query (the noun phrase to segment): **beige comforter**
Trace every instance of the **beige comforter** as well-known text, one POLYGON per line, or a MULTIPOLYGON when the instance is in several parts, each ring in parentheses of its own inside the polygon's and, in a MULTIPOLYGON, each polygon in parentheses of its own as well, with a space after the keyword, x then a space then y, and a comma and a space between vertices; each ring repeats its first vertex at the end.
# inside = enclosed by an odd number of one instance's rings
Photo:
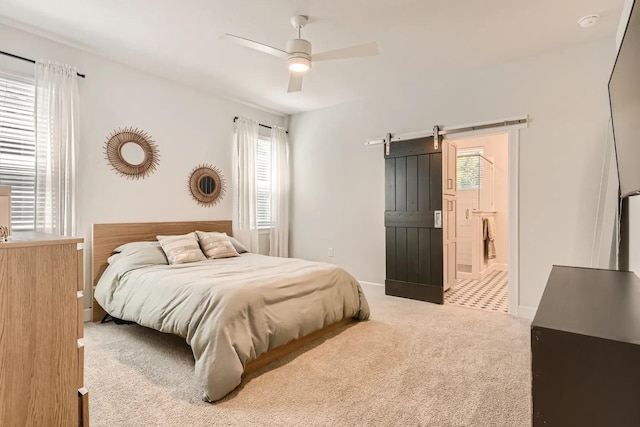
POLYGON ((114 317, 135 322, 144 326, 185 337, 195 356, 195 371, 197 379, 204 389, 204 401, 218 401, 240 384, 244 366, 266 352, 345 318, 368 319, 369 307, 360 285, 349 273, 331 264, 247 254, 238 257, 171 266, 163 265, 141 266, 133 260, 115 258, 101 278, 95 292, 95 298, 106 311, 114 317))

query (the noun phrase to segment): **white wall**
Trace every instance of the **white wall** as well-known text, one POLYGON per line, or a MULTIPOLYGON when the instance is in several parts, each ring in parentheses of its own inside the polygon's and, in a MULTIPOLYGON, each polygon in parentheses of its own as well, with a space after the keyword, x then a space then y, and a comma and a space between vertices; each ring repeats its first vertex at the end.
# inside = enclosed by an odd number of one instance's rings
POLYGON ((618 194, 619 186, 616 161, 611 123, 609 123, 607 134, 602 149, 602 166, 600 172, 601 181, 599 191, 600 196, 597 211, 597 218, 595 226, 591 266, 595 268, 614 269, 618 268, 617 258, 618 240, 618 194))
MULTIPOLYGON (((508 142, 508 133, 501 133, 456 140, 457 145, 459 150, 479 147, 483 148, 484 156, 490 159, 494 162, 494 204, 496 227, 496 256, 495 263, 508 265, 508 209, 509 205, 508 198, 509 185, 508 142)), ((489 189, 482 189, 488 193, 489 189)))
POLYGON ((385 275, 383 211, 384 207, 384 168, 382 146, 364 148, 365 139, 383 136, 387 132, 398 133, 431 129, 434 124, 454 125, 526 114, 531 115, 530 127, 520 132, 519 170, 520 272, 519 305, 522 313, 530 313, 537 306, 553 264, 589 265, 593 240, 600 177, 592 172, 601 168, 602 143, 605 139, 608 116, 607 80, 612 66, 614 39, 605 40, 484 69, 476 69, 442 76, 398 93, 380 94, 375 98, 292 116, 290 127, 294 165, 292 251, 294 256, 335 262, 345 267, 360 280, 383 283, 385 275), (327 258, 327 247, 335 248, 335 258, 327 258))
MULTIPOLYGON (((0 37, 2 50, 30 58, 44 58, 73 64, 88 78, 79 80, 81 108, 79 167, 79 222, 78 235, 85 238, 85 261, 89 288, 91 229, 92 223, 115 222, 231 219, 232 211, 230 185, 233 126, 233 117, 237 115, 249 117, 264 123, 283 125, 285 118, 189 88, 96 56, 86 52, 5 26, 0 25, 0 37), (112 171, 104 156, 103 145, 108 135, 116 128, 132 126, 148 132, 159 146, 160 162, 155 174, 140 180, 127 180, 112 171), (187 185, 187 179, 193 168, 204 163, 212 164, 220 168, 227 181, 227 192, 222 201, 213 207, 201 207, 191 198, 187 185)), ((32 64, 0 56, 0 70, 32 76, 32 64)))

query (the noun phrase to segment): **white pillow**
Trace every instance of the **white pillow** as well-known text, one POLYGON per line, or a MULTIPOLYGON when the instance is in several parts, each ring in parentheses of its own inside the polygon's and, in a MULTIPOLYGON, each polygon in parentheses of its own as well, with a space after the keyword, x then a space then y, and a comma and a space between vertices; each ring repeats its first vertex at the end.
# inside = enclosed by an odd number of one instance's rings
POLYGON ((210 232, 213 233, 223 234, 226 235, 234 247, 236 251, 240 254, 249 252, 244 245, 241 244, 238 240, 231 236, 228 236, 225 231, 221 233, 217 232, 210 232))
POLYGON ((114 263, 115 259, 125 257, 129 258, 129 262, 137 264, 146 264, 151 265, 168 264, 167 258, 160 244, 156 241, 142 241, 138 242, 132 242, 124 244, 113 250, 115 254, 108 258, 108 264, 114 263))
POLYGON ((202 261, 206 259, 200 248, 194 232, 192 232, 184 235, 164 236, 156 236, 162 248, 165 253, 170 264, 178 264, 202 261))
POLYGON ((239 256, 239 254, 234 247, 229 238, 225 233, 196 231, 197 236, 201 247, 205 255, 208 259, 215 259, 239 256))
POLYGON ((248 252, 244 245, 243 245, 236 239, 234 237, 228 236, 229 239, 236 250, 239 254, 245 253, 248 252))

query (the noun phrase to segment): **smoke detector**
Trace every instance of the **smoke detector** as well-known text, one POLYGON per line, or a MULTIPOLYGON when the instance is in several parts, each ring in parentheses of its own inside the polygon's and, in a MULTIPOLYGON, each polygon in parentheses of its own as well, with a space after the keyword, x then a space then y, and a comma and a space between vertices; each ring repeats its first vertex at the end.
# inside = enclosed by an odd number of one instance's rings
POLYGON ((598 14, 592 14, 583 17, 578 20, 578 24, 583 28, 587 28, 592 26, 595 25, 600 17, 598 14))

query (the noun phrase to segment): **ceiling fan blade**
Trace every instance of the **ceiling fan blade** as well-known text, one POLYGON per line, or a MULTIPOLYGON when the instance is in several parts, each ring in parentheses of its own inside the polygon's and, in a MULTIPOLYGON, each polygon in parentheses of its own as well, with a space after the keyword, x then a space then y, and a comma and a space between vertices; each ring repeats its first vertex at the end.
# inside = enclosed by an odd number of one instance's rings
POLYGON ((240 45, 254 49, 270 55, 286 59, 289 55, 289 53, 285 51, 257 42, 241 37, 225 33, 225 34, 221 36, 222 39, 230 41, 240 45))
POLYGON ((376 56, 380 54, 376 42, 371 42, 365 44, 357 45, 340 49, 322 52, 312 55, 312 62, 318 61, 333 60, 355 58, 359 57, 376 56))
POLYGON ((303 78, 303 74, 299 73, 290 73, 290 76, 288 88, 287 92, 291 93, 292 92, 297 92, 301 91, 302 87, 303 78))

